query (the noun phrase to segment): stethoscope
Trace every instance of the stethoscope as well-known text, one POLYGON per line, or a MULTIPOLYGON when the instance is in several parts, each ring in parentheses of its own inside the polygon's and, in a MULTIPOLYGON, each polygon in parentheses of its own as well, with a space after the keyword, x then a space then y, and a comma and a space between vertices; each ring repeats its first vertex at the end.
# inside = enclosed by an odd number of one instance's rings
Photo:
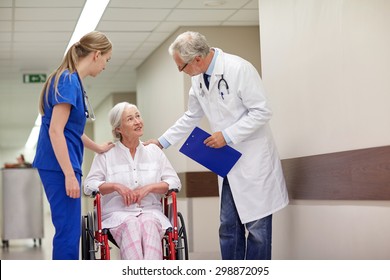
POLYGON ((77 77, 81 86, 81 88, 83 92, 84 101, 85 109, 85 114, 86 118, 90 118, 92 120, 90 121, 95 121, 96 118, 94 112, 93 108, 90 102, 89 101, 88 96, 85 90, 84 89, 82 82, 77 72, 77 77))
MULTIPOLYGON (((224 78, 223 74, 221 74, 221 78, 219 80, 217 84, 218 91, 220 94, 222 99, 224 100, 224 94, 225 94, 221 89, 221 87, 225 87, 226 93, 229 94, 229 86, 227 82, 224 78)), ((200 88, 201 96, 203 97, 205 94, 204 89, 203 91, 202 83, 200 83, 200 88)))
POLYGON ((90 102, 89 101, 88 96, 85 90, 83 90, 84 101, 86 106, 85 111, 86 118, 90 118, 92 120, 90 121, 95 121, 96 118, 94 112, 93 108, 90 102))
POLYGON ((225 85, 226 91, 228 95, 229 93, 229 86, 226 80, 224 78, 222 73, 220 80, 218 82, 218 87, 217 85, 218 90, 220 93, 222 99, 224 99, 224 94, 222 90, 221 89, 221 83, 224 83, 225 85))

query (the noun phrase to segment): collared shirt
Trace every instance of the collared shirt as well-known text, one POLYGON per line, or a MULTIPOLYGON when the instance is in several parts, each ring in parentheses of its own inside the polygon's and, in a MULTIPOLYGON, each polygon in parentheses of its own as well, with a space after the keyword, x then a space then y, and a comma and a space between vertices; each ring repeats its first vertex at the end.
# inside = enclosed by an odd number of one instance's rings
POLYGON ((219 51, 215 48, 211 48, 215 51, 214 52, 213 58, 208 68, 205 73, 210 76, 212 75, 214 68, 216 60, 219 54, 219 51))
MULTIPOLYGON (((181 184, 177 174, 161 149, 157 146, 153 144, 145 146, 141 143, 138 145, 134 159, 132 157, 128 148, 118 141, 113 148, 107 152, 102 154, 97 154, 94 159, 89 173, 84 183, 84 192, 88 195, 94 191, 98 191, 100 186, 105 182, 118 183, 124 185, 133 190, 146 185, 163 181, 169 184, 169 189, 181 189, 181 184)), ((130 215, 137 216, 143 213, 153 213, 160 221, 164 230, 171 226, 169 220, 162 212, 161 195, 154 193, 150 193, 142 200, 140 204, 132 204, 127 207, 124 203, 123 197, 116 192, 102 196, 102 223, 104 228, 111 228, 119 225, 130 215)))

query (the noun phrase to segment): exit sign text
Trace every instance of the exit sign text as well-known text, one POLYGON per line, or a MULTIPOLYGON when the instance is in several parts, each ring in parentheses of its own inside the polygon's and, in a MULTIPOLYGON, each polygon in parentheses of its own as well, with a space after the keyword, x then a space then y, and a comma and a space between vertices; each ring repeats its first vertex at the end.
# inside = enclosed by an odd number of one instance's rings
POLYGON ((23 82, 26 83, 44 83, 46 80, 46 74, 24 74, 23 77, 23 82))

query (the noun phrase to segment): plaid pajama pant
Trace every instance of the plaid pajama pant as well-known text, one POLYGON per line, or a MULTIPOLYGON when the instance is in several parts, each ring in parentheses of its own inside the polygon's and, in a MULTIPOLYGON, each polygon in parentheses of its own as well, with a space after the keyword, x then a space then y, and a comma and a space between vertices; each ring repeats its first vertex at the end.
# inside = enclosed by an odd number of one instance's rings
POLYGON ((144 213, 138 216, 128 216, 123 223, 116 227, 109 229, 120 249, 120 255, 122 260, 162 260, 162 245, 161 241, 164 234, 160 221, 152 214, 144 213))

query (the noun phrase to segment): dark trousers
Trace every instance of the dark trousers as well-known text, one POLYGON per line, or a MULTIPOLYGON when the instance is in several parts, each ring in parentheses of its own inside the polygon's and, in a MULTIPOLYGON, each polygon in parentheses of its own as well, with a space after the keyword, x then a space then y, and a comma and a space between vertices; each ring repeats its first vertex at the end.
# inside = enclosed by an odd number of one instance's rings
POLYGON ((219 230, 221 254, 223 260, 271 260, 272 238, 272 215, 244 224, 240 220, 231 191, 229 183, 227 178, 224 178, 221 197, 220 226, 219 230))

